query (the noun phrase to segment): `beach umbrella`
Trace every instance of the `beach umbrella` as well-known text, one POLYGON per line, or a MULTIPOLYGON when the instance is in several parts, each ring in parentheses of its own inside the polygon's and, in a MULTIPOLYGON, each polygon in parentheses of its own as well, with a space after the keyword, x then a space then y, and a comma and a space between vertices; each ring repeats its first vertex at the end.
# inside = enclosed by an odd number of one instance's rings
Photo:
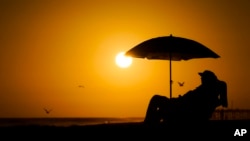
POLYGON ((158 59, 159 60, 169 60, 170 68, 170 98, 172 98, 172 80, 171 76, 172 74, 171 61, 177 61, 194 59, 199 58, 217 58, 221 57, 207 47, 200 43, 191 39, 181 37, 173 36, 172 37, 172 33, 170 36, 162 36, 149 39, 140 43, 129 50, 125 53, 126 56, 130 56, 134 58, 142 58, 150 60, 158 59))

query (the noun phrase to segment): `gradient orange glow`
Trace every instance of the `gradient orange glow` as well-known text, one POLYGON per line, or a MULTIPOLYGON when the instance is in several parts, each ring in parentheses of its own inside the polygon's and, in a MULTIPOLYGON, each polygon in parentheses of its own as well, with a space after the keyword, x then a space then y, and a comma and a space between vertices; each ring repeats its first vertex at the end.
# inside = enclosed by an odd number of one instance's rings
POLYGON ((249 2, 241 0, 232 2, 224 0, 220 1, 176 0, 150 0, 138 1, 124 0, 118 1, 110 0, 104 1, 100 0, 66 1, 55 0, 47 1, 15 1, 15 2, 1 1, 0 6, 0 16, 1 20, 0 29, 0 39, 1 43, 0 52, 0 117, 42 117, 46 116, 61 117, 144 117, 149 100, 155 93, 169 96, 169 61, 155 60, 133 59, 133 65, 125 69, 119 67, 114 63, 117 53, 128 50, 139 43, 153 37, 171 34, 192 39, 202 43, 220 55, 220 59, 197 59, 186 61, 172 61, 173 97, 183 94, 189 90, 193 89, 200 84, 200 78, 197 73, 206 69, 213 70, 221 80, 225 80, 228 84, 229 105, 233 101, 234 108, 250 108, 248 83, 250 80, 248 55, 250 43, 248 38, 250 30, 249 9, 249 2), (43 110, 45 106, 53 109, 50 115, 46 115, 43 110), (185 87, 179 87, 177 81, 185 81, 185 87), (84 88, 79 88, 78 85, 84 85, 84 88))

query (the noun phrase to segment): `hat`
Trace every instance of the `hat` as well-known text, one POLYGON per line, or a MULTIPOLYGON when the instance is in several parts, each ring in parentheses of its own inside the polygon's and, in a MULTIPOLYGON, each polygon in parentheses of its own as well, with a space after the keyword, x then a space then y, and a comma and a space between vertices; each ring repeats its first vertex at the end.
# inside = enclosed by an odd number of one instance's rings
POLYGON ((217 79, 217 77, 213 72, 209 70, 205 70, 204 72, 199 72, 198 74, 203 77, 205 76, 206 77, 217 79))

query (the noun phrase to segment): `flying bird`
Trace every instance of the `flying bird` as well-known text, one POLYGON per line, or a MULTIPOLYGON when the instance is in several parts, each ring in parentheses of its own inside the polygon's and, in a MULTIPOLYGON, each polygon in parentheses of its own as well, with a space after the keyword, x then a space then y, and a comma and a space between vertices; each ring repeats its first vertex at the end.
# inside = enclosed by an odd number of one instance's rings
POLYGON ((181 86, 181 88, 184 84, 184 82, 178 82, 179 86, 181 86))
POLYGON ((51 109, 49 109, 43 108, 47 115, 48 114, 53 110, 51 109))
POLYGON ((80 88, 84 88, 84 86, 82 85, 77 86, 80 88))

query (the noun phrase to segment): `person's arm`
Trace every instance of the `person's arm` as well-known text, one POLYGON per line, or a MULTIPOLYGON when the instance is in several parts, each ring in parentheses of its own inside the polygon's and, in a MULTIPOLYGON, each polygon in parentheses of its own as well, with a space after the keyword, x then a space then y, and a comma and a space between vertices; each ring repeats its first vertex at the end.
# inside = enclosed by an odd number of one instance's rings
POLYGON ((222 81, 220 81, 219 84, 220 99, 220 102, 223 107, 228 107, 227 91, 227 86, 226 82, 222 81))

